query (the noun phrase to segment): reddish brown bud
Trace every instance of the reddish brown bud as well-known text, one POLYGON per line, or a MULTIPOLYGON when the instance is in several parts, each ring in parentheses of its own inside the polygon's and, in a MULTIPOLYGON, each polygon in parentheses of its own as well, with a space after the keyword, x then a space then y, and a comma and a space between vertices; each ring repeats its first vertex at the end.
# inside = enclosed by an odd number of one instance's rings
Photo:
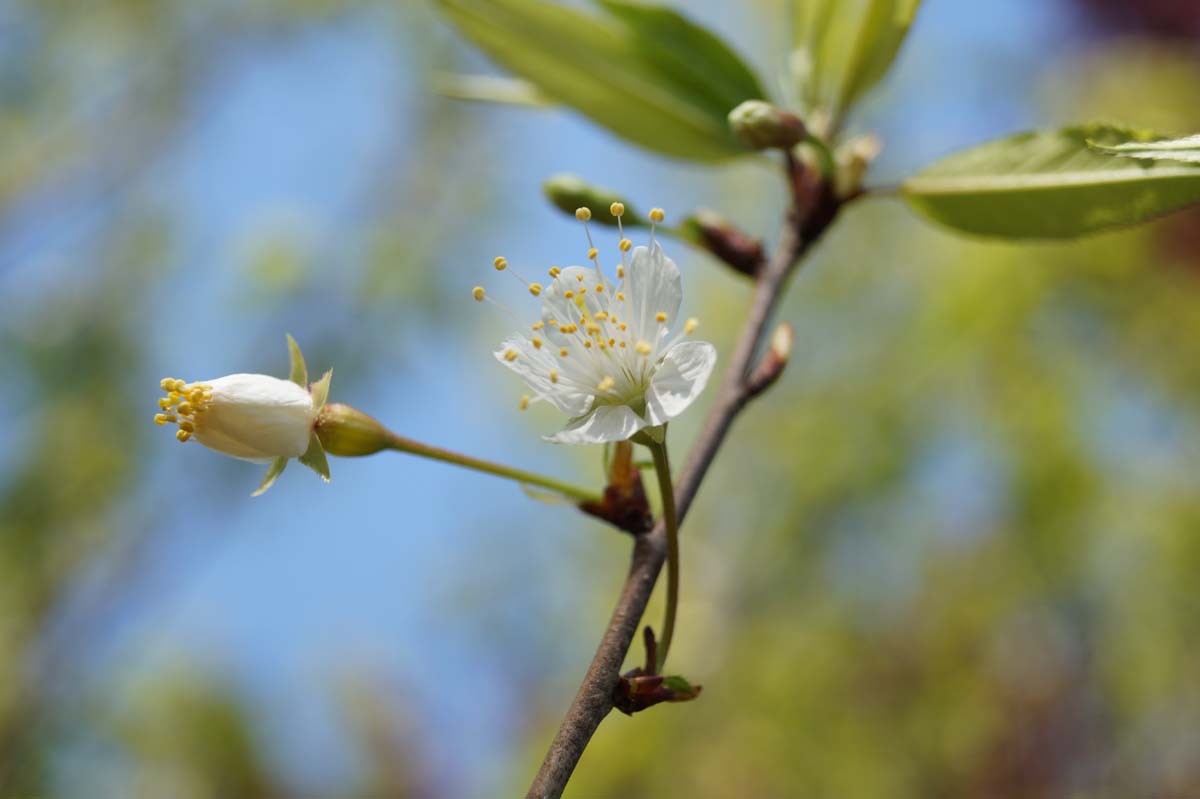
POLYGON ((750 276, 755 276, 765 260, 764 248, 761 240, 752 238, 713 211, 699 210, 683 221, 680 231, 681 235, 693 243, 706 249, 719 259, 740 273, 750 276))

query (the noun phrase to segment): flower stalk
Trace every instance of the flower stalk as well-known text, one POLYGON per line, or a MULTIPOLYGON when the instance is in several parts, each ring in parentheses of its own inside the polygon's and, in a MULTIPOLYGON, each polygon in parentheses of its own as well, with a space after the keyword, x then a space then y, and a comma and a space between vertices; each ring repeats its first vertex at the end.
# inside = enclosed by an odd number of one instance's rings
POLYGON ((661 636, 657 649, 655 673, 662 674, 674 631, 680 581, 678 525, 674 493, 666 442, 664 434, 662 441, 649 443, 661 495, 663 519, 666 534, 667 552, 667 594, 661 636))
POLYGON ((350 406, 339 403, 331 403, 324 408, 317 420, 316 433, 327 453, 338 457, 356 457, 370 455, 385 450, 402 452, 453 464, 515 481, 527 486, 534 486, 568 497, 581 503, 599 502, 601 498, 597 491, 577 486, 555 478, 511 467, 426 444, 396 434, 368 415, 350 406))

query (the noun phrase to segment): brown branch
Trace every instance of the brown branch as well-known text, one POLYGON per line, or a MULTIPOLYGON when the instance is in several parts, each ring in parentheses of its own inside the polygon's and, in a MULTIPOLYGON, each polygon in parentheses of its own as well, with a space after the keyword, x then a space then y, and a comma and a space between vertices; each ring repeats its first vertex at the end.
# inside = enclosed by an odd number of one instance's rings
MULTIPOLYGON (((675 486, 679 518, 684 518, 735 417, 755 394, 749 379, 755 354, 788 279, 806 251, 832 223, 840 206, 827 183, 789 157, 786 170, 794 201, 774 257, 759 272, 750 308, 713 406, 675 486)), ((618 683, 620 671, 665 560, 667 538, 661 520, 649 533, 636 537, 631 566, 615 608, 593 660, 527 794, 527 799, 559 798, 596 729, 613 707, 612 695, 618 683)))

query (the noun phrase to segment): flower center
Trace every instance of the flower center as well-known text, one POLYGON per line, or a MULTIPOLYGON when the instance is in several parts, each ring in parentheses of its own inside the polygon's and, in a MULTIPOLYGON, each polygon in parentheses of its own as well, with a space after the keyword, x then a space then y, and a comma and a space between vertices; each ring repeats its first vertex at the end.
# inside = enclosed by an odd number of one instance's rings
POLYGON ((167 395, 158 399, 160 411, 154 418, 156 425, 177 424, 176 437, 179 442, 187 442, 194 433, 200 416, 212 406, 212 385, 197 383, 189 384, 182 380, 173 378, 164 378, 160 383, 160 388, 167 395))
MULTIPOLYGON (((644 405, 644 394, 660 362, 662 353, 675 341, 669 338, 669 310, 647 307, 648 298, 635 296, 635 287, 646 283, 626 279, 631 269, 630 254, 634 244, 624 234, 622 219, 626 209, 618 202, 609 208, 618 228, 620 261, 615 268, 617 283, 606 276, 588 224, 593 216, 588 208, 577 209, 576 218, 583 224, 587 242, 587 258, 595 269, 550 267, 548 284, 532 283, 517 273, 503 256, 495 257, 493 267, 518 279, 532 296, 543 298, 543 318, 533 323, 527 339, 533 350, 509 347, 500 354, 510 365, 520 359, 550 382, 532 399, 541 399, 556 391, 594 396, 596 404, 644 405)), ((520 318, 491 297, 481 285, 473 287, 472 296, 478 302, 488 302, 513 318, 520 318)), ((655 247, 655 226, 665 220, 663 210, 655 208, 649 214, 651 247, 655 247)), ((698 323, 689 318, 681 334, 691 334, 698 323)), ((523 411, 531 400, 523 399, 519 406, 523 411)))

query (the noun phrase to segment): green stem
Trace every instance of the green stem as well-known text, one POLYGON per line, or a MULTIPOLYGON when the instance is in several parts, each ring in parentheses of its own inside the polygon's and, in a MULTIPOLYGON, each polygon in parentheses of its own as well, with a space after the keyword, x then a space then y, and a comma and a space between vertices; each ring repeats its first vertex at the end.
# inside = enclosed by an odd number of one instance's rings
POLYGON ((655 443, 649 447, 652 453, 662 501, 667 547, 667 593, 665 613, 657 653, 656 673, 662 673, 673 635, 679 591, 679 550, 677 516, 665 436, 661 443, 655 443))
POLYGON ((510 467, 414 441, 395 434, 388 433, 388 445, 391 449, 454 464, 478 471, 513 480, 523 484, 544 488, 583 502, 598 502, 602 500, 597 492, 536 473, 510 467))

